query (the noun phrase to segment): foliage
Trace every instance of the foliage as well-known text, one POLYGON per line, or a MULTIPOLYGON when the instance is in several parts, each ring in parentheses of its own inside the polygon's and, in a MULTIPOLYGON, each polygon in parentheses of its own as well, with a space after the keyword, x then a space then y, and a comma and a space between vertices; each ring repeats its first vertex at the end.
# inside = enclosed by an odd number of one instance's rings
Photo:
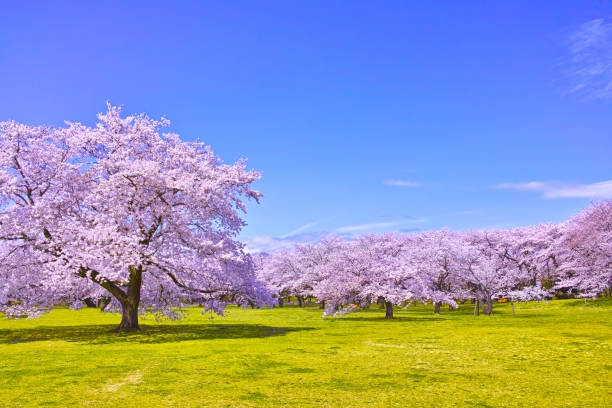
POLYGON ((79 309, 85 300, 110 297, 107 310, 123 309, 122 329, 138 328, 137 313, 152 310, 159 315, 178 319, 183 302, 197 302, 220 314, 225 300, 262 305, 269 301, 267 292, 253 276, 251 260, 236 237, 244 224, 239 213, 246 211, 245 198, 257 199, 262 195, 249 186, 260 177, 257 172, 246 170, 244 160, 232 165, 223 164, 205 144, 182 142, 177 134, 160 132, 169 122, 164 119, 157 121, 143 115, 121 118, 119 109, 109 105, 106 113, 97 115, 99 121, 94 128, 70 122, 65 128, 34 127, 12 122, 0 122, 0 310, 12 317, 35 317, 59 302, 79 309))
MULTIPOLYGON (((373 303, 404 305, 418 301, 435 303, 437 314, 443 302, 455 308, 458 301, 471 299, 476 300, 475 315, 482 301, 485 314, 493 314, 493 300, 503 298, 515 302, 550 299, 559 289, 583 297, 595 297, 601 293, 610 296, 612 292, 612 199, 592 206, 566 222, 558 224, 543 224, 506 230, 490 230, 459 232, 444 230, 405 235, 392 233, 364 235, 348 241, 329 240, 316 245, 307 245, 273 254, 260 255, 257 274, 278 298, 289 296, 314 296, 325 304, 325 315, 341 316, 368 307, 373 303)), ((393 317, 392 308, 387 307, 386 318, 393 317)))

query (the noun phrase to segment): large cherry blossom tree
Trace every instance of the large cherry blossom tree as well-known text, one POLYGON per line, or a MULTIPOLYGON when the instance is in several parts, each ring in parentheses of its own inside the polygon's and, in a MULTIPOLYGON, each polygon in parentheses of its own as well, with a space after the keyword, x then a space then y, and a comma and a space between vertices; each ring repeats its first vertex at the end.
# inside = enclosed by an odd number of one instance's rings
POLYGON ((84 299, 111 298, 107 310, 122 310, 120 329, 138 329, 138 313, 152 313, 160 317, 180 318, 183 303, 196 301, 205 306, 205 310, 221 314, 226 301, 260 306, 271 300, 265 288, 254 276, 252 260, 236 237, 244 224, 240 214, 246 211, 245 199, 258 200, 261 194, 250 185, 261 176, 256 172, 246 170, 244 161, 226 165, 205 144, 182 142, 177 134, 161 132, 169 121, 151 119, 144 115, 121 117, 120 109, 109 105, 106 113, 98 115, 99 120, 95 128, 72 122, 63 128, 35 127, 10 121, 0 123, 0 310, 10 317, 24 316, 33 317, 59 303, 79 308, 84 299))

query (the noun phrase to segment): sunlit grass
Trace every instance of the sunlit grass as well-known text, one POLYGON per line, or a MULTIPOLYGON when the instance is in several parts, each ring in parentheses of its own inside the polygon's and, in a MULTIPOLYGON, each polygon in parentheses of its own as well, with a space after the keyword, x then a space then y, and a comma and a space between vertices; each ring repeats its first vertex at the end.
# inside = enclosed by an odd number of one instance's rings
POLYGON ((108 333, 119 323, 119 316, 102 313, 95 309, 77 311, 58 309, 40 319, 15 321, 0 319, 0 406, 183 407, 267 406, 400 407, 422 406, 435 407, 456 406, 509 407, 612 406, 612 400, 612 302, 604 299, 596 301, 569 300, 517 305, 517 315, 513 318, 509 305, 495 304, 495 316, 472 317, 472 305, 466 304, 460 310, 434 315, 432 306, 422 306, 396 311, 396 320, 383 321, 384 311, 375 309, 350 315, 338 320, 322 319, 319 309, 290 307, 271 310, 247 310, 232 308, 228 317, 209 320, 194 309, 189 319, 178 322, 142 321, 143 332, 132 334, 108 333))

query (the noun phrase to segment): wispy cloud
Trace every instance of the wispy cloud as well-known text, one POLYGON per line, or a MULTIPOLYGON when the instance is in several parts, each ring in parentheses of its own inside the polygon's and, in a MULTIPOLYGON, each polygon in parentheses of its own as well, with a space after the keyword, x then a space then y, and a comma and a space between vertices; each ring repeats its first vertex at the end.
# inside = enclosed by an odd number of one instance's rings
POLYGON ((384 183, 382 184, 390 186, 409 187, 419 187, 423 184, 416 182, 404 180, 386 180, 382 182, 384 183))
POLYGON ((589 99, 607 99, 612 97, 612 21, 600 18, 586 22, 577 28, 569 37, 570 47, 569 46, 570 60, 569 75, 574 83, 568 92, 589 99))
POLYGON ((318 221, 305 224, 290 232, 280 237, 281 238, 286 238, 303 232, 319 224, 321 222, 318 221))
POLYGON ((565 198, 612 198, 612 180, 588 184, 573 184, 549 182, 540 182, 536 181, 519 183, 505 183, 494 186, 495 188, 508 190, 536 192, 541 193, 542 197, 550 199, 565 198))
POLYGON ((244 239, 246 246, 246 252, 253 253, 265 252, 272 253, 284 249, 291 249, 298 245, 309 243, 317 243, 327 238, 338 237, 349 241, 355 239, 357 234, 362 233, 378 231, 394 227, 401 232, 408 233, 422 230, 419 228, 410 228, 409 225, 417 223, 423 223, 428 220, 425 218, 419 218, 409 217, 405 219, 394 221, 345 226, 338 228, 334 231, 324 231, 302 232, 320 222, 315 222, 306 224, 296 229, 298 233, 276 237, 264 235, 248 237, 244 239))
POLYGON ((369 223, 354 225, 344 226, 336 229, 337 232, 344 233, 354 233, 359 232, 372 231, 394 227, 398 227, 403 225, 415 223, 422 223, 428 220, 425 218, 413 218, 411 219, 403 220, 387 222, 369 223))
POLYGON ((245 238, 246 250, 251 253, 266 252, 270 253, 285 249, 289 249, 293 248, 297 245, 309 243, 316 243, 327 237, 338 236, 339 234, 326 231, 317 231, 319 232, 303 233, 284 237, 262 236, 253 236, 245 238))

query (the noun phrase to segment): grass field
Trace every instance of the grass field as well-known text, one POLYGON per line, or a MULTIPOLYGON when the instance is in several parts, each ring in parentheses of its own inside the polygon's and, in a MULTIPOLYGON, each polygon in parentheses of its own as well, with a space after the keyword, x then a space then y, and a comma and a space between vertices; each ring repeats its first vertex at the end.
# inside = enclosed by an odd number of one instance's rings
POLYGON ((108 333, 120 320, 118 315, 104 314, 95 309, 76 311, 58 309, 37 320, 0 320, 0 407, 40 406, 137 407, 306 407, 414 407, 478 406, 483 407, 595 407, 612 406, 612 301, 605 299, 596 301, 567 300, 517 305, 517 317, 512 316, 509 305, 495 304, 495 316, 472 317, 471 305, 434 317, 431 306, 420 306, 397 311, 394 321, 383 321, 384 311, 374 309, 350 315, 338 320, 322 319, 320 310, 291 307, 269 310, 245 310, 231 307, 228 317, 208 320, 195 309, 188 319, 178 322, 141 322, 145 331, 135 334, 108 333))

